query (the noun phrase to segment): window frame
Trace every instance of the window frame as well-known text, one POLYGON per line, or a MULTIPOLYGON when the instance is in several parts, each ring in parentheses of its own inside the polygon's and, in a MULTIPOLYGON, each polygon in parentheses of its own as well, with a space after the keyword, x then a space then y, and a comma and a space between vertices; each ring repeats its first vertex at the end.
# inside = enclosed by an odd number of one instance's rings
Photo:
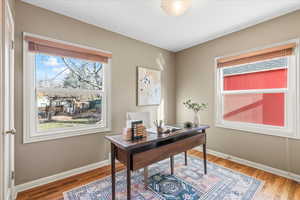
POLYGON ((99 124, 92 125, 67 128, 56 129, 43 132, 42 134, 38 134, 37 127, 37 123, 36 101, 35 70, 35 66, 31 62, 33 58, 29 59, 28 42, 24 40, 25 36, 32 36, 38 38, 70 45, 92 50, 96 50, 102 52, 111 53, 109 52, 98 49, 63 41, 50 38, 30 33, 23 32, 23 143, 29 143, 50 140, 69 137, 90 134, 107 132, 111 131, 111 59, 108 59, 108 63, 103 63, 104 67, 103 87, 103 91, 101 92, 103 100, 102 110, 103 118, 103 123, 99 124))
MULTIPOLYGON (((300 75, 299 64, 300 62, 299 57, 300 53, 299 46, 300 40, 297 39, 287 41, 253 49, 236 53, 229 55, 217 57, 215 59, 215 111, 214 118, 215 126, 220 128, 224 128, 256 133, 268 135, 284 137, 291 138, 300 139, 300 135, 299 130, 300 126, 298 122, 300 118, 300 106, 296 103, 300 100, 299 96, 300 90, 300 81, 299 79, 300 75), (240 90, 231 92, 223 92, 223 79, 222 68, 217 68, 217 61, 222 58, 227 57, 234 56, 255 51, 282 45, 290 43, 296 43, 297 45, 294 51, 295 52, 293 56, 289 57, 288 62, 288 89, 261 89, 247 90, 246 94, 247 93, 258 93, 262 92, 266 93, 285 92, 285 127, 281 127, 269 125, 265 125, 252 123, 240 122, 227 121, 223 119, 223 93, 231 93, 241 94, 240 90)), ((231 66, 236 67, 241 65, 231 66)))

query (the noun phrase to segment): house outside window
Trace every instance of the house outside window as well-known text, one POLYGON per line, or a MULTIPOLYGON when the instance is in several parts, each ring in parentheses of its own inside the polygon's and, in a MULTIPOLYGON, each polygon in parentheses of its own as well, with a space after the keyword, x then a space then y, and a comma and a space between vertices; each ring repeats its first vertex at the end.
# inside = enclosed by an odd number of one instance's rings
POLYGON ((221 127, 271 135, 295 138, 299 138, 299 134, 297 131, 297 115, 299 107, 297 102, 299 90, 298 81, 299 72, 297 69, 299 58, 298 40, 288 41, 288 42, 250 51, 236 55, 216 58, 216 108, 215 123, 217 127, 221 127))
POLYGON ((24 73, 24 143, 32 142, 85 134, 110 131, 110 61, 111 57, 109 53, 102 53, 98 50, 67 43, 26 33, 24 33, 24 73))

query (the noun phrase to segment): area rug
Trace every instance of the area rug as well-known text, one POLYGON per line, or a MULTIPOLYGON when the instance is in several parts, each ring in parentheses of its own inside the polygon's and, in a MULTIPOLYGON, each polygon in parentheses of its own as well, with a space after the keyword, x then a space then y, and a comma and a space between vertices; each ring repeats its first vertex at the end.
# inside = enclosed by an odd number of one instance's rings
MULTIPOLYGON (((143 170, 133 172, 131 181, 132 183, 132 200, 198 200, 251 200, 260 190, 263 185, 263 182, 254 178, 209 162, 208 163, 207 175, 203 175, 203 160, 197 157, 191 156, 188 157, 188 166, 184 166, 184 157, 182 154, 175 156, 175 174, 170 176, 170 164, 168 159, 152 165, 149 168, 149 184, 147 189, 144 188, 143 177, 143 170)), ((111 177, 109 176, 83 186, 71 190, 64 193, 64 200, 111 200, 111 177)), ((124 170, 117 173, 116 178, 116 200, 126 200, 126 173, 124 170)))

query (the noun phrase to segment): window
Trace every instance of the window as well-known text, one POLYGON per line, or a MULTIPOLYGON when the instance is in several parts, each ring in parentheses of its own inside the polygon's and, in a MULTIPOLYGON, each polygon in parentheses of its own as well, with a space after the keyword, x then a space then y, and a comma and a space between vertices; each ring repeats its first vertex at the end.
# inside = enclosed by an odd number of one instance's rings
POLYGON ((296 97, 297 89, 297 55, 296 42, 285 44, 249 52, 235 56, 217 58, 216 82, 217 86, 216 103, 217 110, 216 115, 216 126, 259 133, 289 137, 299 137, 296 130, 297 108, 298 107, 296 97))
POLYGON ((110 130, 110 108, 109 104, 110 94, 110 65, 110 55, 93 49, 50 39, 47 39, 25 33, 24 36, 24 70, 24 101, 24 142, 32 142, 58 138, 84 134, 101 132, 110 130))

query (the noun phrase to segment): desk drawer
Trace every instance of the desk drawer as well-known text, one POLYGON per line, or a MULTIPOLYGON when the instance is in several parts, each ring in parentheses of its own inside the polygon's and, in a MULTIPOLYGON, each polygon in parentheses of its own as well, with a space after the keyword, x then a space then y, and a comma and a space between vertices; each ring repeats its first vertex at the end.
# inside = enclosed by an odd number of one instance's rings
POLYGON ((167 144, 142 152, 136 153, 132 155, 132 170, 136 170, 142 168, 159 161, 168 158, 173 155, 183 152, 205 143, 205 134, 199 134, 194 136, 190 137, 167 144))

